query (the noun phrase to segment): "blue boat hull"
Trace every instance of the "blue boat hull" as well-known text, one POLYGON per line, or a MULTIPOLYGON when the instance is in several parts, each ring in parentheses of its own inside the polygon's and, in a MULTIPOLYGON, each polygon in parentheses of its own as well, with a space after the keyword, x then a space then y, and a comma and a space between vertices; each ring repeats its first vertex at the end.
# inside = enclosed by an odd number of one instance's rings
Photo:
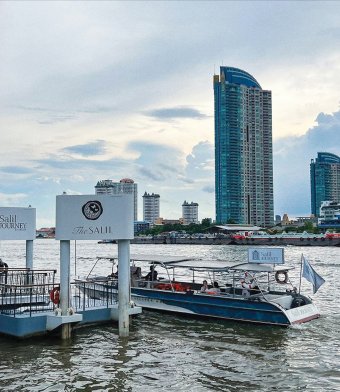
POLYGON ((167 291, 160 291, 136 288, 132 288, 132 298, 137 305, 150 309, 188 314, 200 316, 239 321, 279 325, 286 326, 291 324, 288 318, 282 310, 274 304, 267 302, 252 301, 245 299, 220 296, 215 296, 200 294, 191 294, 167 291))

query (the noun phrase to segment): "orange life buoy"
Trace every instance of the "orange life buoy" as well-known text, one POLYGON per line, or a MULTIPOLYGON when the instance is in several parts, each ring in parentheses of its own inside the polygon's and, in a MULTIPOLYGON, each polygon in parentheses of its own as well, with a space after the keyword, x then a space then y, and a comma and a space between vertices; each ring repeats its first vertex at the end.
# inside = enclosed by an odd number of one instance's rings
POLYGON ((51 301, 55 304, 59 304, 60 298, 60 294, 59 289, 60 288, 56 287, 50 292, 50 297, 51 301))

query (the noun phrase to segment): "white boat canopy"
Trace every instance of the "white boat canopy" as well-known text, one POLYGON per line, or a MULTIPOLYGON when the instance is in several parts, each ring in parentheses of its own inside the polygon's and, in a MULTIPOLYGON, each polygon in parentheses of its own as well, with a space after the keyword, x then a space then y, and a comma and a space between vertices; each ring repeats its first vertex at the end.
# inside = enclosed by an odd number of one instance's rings
POLYGON ((226 271, 235 265, 235 263, 222 260, 186 260, 188 261, 172 262, 168 262, 162 263, 168 268, 186 268, 192 270, 199 270, 222 271, 226 271))
MULTIPOLYGON (((183 261, 193 260, 193 258, 191 257, 178 256, 158 255, 135 255, 131 254, 130 256, 130 260, 133 261, 143 261, 147 262, 160 264, 167 263, 175 263, 183 261)), ((102 257, 97 257, 97 259, 105 259, 113 261, 118 259, 118 255, 116 254, 112 256, 102 257)))
POLYGON ((264 272, 269 272, 286 271, 291 270, 295 268, 294 266, 278 265, 271 264, 249 263, 244 263, 240 264, 234 264, 230 269, 230 270, 241 271, 264 272))

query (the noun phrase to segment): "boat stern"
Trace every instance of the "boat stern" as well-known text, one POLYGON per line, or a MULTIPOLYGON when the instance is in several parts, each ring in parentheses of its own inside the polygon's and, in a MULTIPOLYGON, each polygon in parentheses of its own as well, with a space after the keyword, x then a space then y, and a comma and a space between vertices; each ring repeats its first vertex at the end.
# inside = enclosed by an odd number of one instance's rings
POLYGON ((290 322, 290 324, 301 324, 320 317, 320 313, 317 307, 312 303, 301 306, 284 311, 286 312, 285 313, 288 318, 290 322))

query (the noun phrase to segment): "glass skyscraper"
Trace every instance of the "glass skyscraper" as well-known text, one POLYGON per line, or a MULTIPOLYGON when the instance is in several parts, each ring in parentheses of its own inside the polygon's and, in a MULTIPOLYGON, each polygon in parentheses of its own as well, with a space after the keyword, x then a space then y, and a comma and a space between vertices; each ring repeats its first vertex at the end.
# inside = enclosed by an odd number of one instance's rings
POLYGON ((334 154, 325 152, 318 152, 315 162, 312 158, 310 166, 311 198, 311 212, 316 216, 320 216, 320 206, 323 201, 331 201, 340 203, 340 157, 334 154))
POLYGON ((222 66, 220 70, 220 75, 214 75, 215 127, 215 187, 216 219, 217 223, 226 223, 251 224, 266 227, 274 224, 272 140, 272 114, 271 91, 263 90, 255 78, 248 73, 240 69, 222 66))

